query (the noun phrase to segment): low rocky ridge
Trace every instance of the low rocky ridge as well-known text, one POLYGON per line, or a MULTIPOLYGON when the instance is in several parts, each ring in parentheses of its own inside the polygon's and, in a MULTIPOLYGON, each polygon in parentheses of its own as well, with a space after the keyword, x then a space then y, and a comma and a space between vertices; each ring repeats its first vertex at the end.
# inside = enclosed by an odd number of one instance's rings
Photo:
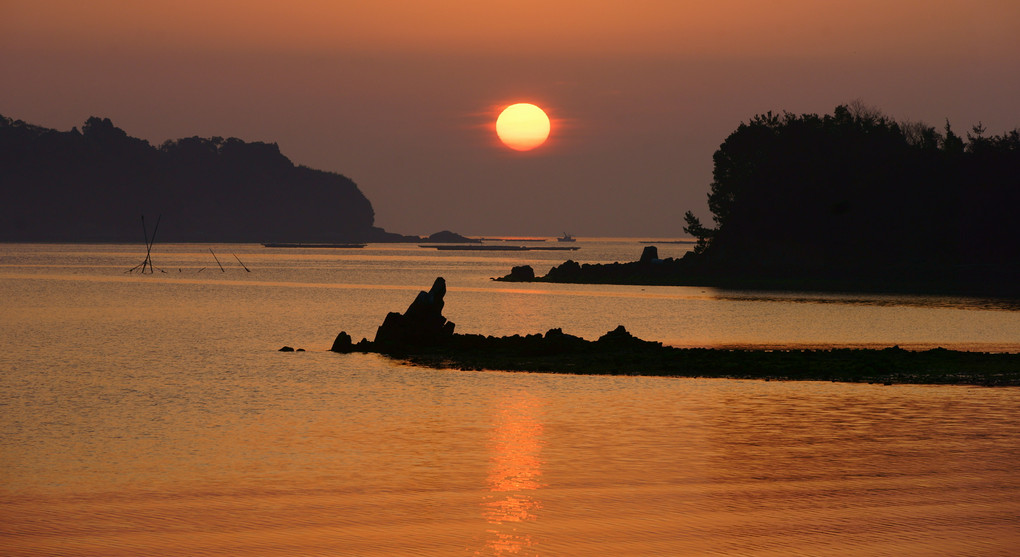
POLYGON ((545 276, 538 276, 530 265, 514 266, 510 273, 502 277, 493 278, 493 280, 508 282, 548 282, 594 284, 667 285, 700 285, 699 277, 691 273, 690 265, 682 259, 667 258, 660 260, 656 246, 645 246, 639 260, 625 263, 591 264, 581 264, 569 259, 560 265, 552 267, 545 276))
POLYGON ((962 384, 996 386, 1020 386, 1020 354, 964 352, 939 348, 926 351, 909 351, 894 347, 883 349, 805 349, 775 350, 678 348, 636 338, 621 325, 592 342, 555 328, 543 334, 517 335, 501 337, 454 333, 455 325, 442 315, 446 290, 445 280, 440 276, 428 292, 421 291, 404 313, 389 312, 372 342, 364 338, 356 344, 347 332, 338 333, 331 350, 340 353, 378 353, 425 367, 471 370, 494 370, 585 374, 707 377, 790 380, 816 380, 877 383, 962 384))
POLYGON ((900 278, 888 276, 870 275, 863 269, 856 273, 809 274, 798 277, 731 267, 699 259, 692 251, 679 258, 659 259, 656 246, 646 246, 639 260, 627 262, 583 264, 570 260, 551 268, 546 275, 540 277, 530 265, 514 266, 508 274, 491 280, 507 282, 529 282, 712 287, 739 290, 813 291, 826 292, 868 292, 976 296, 1007 300, 1020 300, 1020 265, 1000 269, 995 276, 985 281, 980 280, 981 273, 971 268, 967 280, 961 282, 956 274, 930 270, 924 277, 900 278))

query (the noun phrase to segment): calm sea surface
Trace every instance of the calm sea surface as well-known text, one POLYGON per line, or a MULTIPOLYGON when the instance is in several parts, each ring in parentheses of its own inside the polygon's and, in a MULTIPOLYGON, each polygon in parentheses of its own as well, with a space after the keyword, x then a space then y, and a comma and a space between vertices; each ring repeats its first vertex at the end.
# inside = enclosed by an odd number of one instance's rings
MULTIPOLYGON (((1008 303, 964 298, 745 293, 699 288, 496 283, 488 280, 526 262, 541 274, 569 257, 581 262, 634 261, 644 246, 634 240, 580 240, 576 252, 440 252, 409 245, 373 245, 361 250, 270 249, 255 245, 159 245, 154 248, 155 275, 125 273, 145 258, 141 245, 0 245, 0 555, 1012 555, 1020 543, 1020 389, 584 376, 433 370, 407 366, 373 355, 339 355, 326 351, 339 331, 370 339, 388 311, 401 311, 439 275, 448 281, 445 313, 462 333, 535 334, 556 327, 591 340, 620 324, 641 338, 683 346, 891 346, 1020 351, 1020 309, 1008 303), (285 344, 305 352, 280 353, 285 344)), ((686 246, 659 243, 660 257, 680 257, 686 246)))

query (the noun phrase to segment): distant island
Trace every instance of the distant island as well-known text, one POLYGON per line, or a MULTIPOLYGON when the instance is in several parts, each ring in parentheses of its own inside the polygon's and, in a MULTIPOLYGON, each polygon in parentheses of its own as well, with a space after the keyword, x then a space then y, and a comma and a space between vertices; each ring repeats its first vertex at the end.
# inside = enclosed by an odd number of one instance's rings
MULTIPOLYGON (((636 338, 621 325, 592 342, 554 328, 543 334, 518 335, 499 337, 455 333, 455 325, 442 315, 446 290, 445 279, 438 277, 428 292, 421 291, 404 313, 392 312, 386 316, 372 341, 364 339, 356 343, 345 331, 337 335, 330 350, 340 353, 377 353, 422 366, 468 370, 492 370, 588 374, 739 378, 771 380, 805 380, 879 383, 960 384, 995 386, 1020 386, 1020 354, 994 354, 937 349, 915 352, 893 347, 882 349, 830 349, 751 350, 698 348, 682 349, 636 338)), ((283 347, 280 351, 293 351, 292 347, 283 347)))
POLYGON ((162 214, 158 241, 181 242, 251 242, 339 244, 373 242, 463 242, 469 239, 447 231, 425 238, 391 233, 375 226, 373 206, 353 181, 343 175, 294 165, 274 143, 246 142, 236 138, 185 138, 167 141, 158 147, 132 137, 105 118, 90 117, 79 130, 59 131, 0 116, 0 191, 5 199, 0 206, 0 242, 131 242, 144 240, 140 216, 148 216, 150 229, 162 214))
POLYGON ((715 227, 707 227, 689 210, 684 217, 684 231, 698 239, 693 252, 678 260, 659 260, 654 256, 626 264, 582 265, 569 261, 538 278, 532 269, 518 268, 498 280, 664 284, 777 289, 920 292, 1020 297, 1020 217, 1020 130, 988 137, 980 123, 962 138, 947 123, 943 132, 921 123, 896 123, 877 111, 855 104, 837 107, 831 115, 764 114, 740 125, 714 153, 714 173, 708 200, 715 227))

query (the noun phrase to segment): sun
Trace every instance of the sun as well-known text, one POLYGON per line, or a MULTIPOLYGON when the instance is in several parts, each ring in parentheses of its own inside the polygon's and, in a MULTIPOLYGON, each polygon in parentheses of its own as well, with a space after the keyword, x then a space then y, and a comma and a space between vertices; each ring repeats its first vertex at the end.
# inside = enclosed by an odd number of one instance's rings
POLYGON ((529 151, 545 143, 550 133, 550 119, 543 110, 534 104, 526 103, 518 103, 506 107, 500 114, 496 121, 496 134, 504 144, 512 149, 520 151, 529 151))

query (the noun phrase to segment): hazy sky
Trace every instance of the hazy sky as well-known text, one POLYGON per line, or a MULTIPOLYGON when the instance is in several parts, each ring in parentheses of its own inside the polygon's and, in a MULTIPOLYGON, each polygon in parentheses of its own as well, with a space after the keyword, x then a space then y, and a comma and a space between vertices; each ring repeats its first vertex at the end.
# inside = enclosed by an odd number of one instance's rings
POLYGON ((396 233, 427 234, 444 229, 470 234, 668 237, 682 235, 682 215, 688 208, 707 218, 706 196, 711 179, 713 151, 741 122, 767 110, 823 113, 857 98, 899 120, 920 120, 941 128, 947 118, 961 135, 980 120, 992 134, 1020 127, 1020 2, 1013 0, 705 0, 461 1, 89 0, 0 0, 0 115, 66 131, 91 116, 108 117, 128 133, 157 145, 170 138, 219 136, 275 142, 294 163, 339 172, 353 179, 373 203, 377 224, 396 233), (501 107, 523 100, 544 107, 552 119, 552 133, 546 145, 525 154, 505 148, 495 138, 494 123, 501 107))

